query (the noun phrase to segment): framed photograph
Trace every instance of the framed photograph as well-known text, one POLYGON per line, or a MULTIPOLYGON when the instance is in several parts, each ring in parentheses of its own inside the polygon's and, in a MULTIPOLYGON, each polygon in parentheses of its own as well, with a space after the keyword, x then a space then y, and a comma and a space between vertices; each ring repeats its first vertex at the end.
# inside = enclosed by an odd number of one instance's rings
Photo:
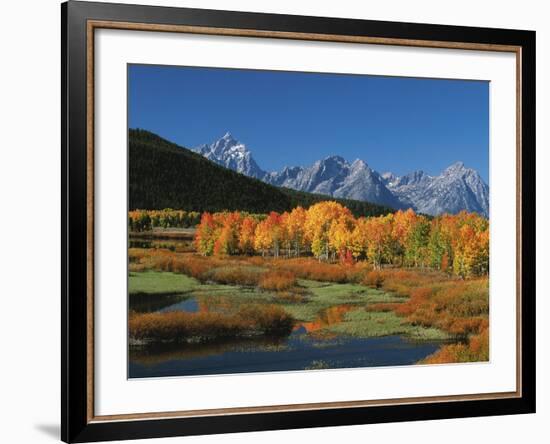
POLYGON ((69 1, 62 5, 62 440, 80 442, 526 413, 535 412, 535 32, 525 31, 69 1))

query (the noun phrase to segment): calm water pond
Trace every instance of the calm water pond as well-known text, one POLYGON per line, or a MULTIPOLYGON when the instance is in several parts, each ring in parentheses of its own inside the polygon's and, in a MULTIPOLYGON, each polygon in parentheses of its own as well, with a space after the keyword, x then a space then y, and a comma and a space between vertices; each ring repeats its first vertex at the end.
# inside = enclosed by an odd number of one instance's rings
MULTIPOLYGON (((204 375, 254 372, 283 371, 330 368, 342 368, 410 365, 435 352, 443 343, 436 341, 414 341, 402 336, 390 336, 370 338, 361 338, 341 336, 322 338, 307 333, 315 330, 320 320, 297 325, 291 335, 285 338, 266 338, 236 339, 211 343, 189 344, 160 344, 131 347, 129 355, 129 378, 136 378, 170 376, 204 375)), ((131 308, 138 311, 169 311, 180 310, 190 312, 200 311, 202 306, 194 297, 176 296, 155 297, 155 304, 142 300, 132 302, 131 308)))

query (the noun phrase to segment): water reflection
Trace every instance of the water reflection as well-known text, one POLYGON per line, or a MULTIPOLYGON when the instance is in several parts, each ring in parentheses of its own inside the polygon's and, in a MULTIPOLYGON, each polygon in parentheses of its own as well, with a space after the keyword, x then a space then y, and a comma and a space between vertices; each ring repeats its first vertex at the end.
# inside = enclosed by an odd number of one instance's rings
POLYGON ((167 249, 174 252, 194 252, 193 237, 185 235, 179 236, 174 238, 149 235, 144 233, 142 236, 133 236, 129 237, 128 247, 131 248, 154 249, 167 249))
POLYGON ((132 294, 130 297, 130 310, 142 313, 147 312, 163 312, 182 311, 192 313, 200 313, 211 312, 228 313, 238 309, 238 305, 232 303, 230 298, 219 296, 192 296, 189 294, 160 294, 155 295, 145 294, 132 294))
POLYGON ((184 311, 186 312, 195 313, 200 311, 199 304, 195 298, 191 297, 176 303, 163 308, 158 311, 163 312, 184 311))
POLYGON ((326 368, 347 368, 404 365, 411 365, 437 350, 442 343, 428 342, 414 343, 401 336, 390 336, 375 338, 360 338, 340 337, 335 340, 328 340, 313 338, 306 334, 295 332, 286 339, 263 338, 229 341, 205 344, 158 345, 150 347, 136 347, 130 349, 129 377, 133 378, 261 372, 284 371, 326 368))
POLYGON ((162 311, 172 306, 176 306, 189 297, 188 295, 180 294, 148 294, 139 293, 129 295, 129 307, 130 311, 134 311, 140 313, 144 313, 162 311))
POLYGON ((149 367, 158 365, 168 361, 173 361, 203 358, 219 355, 228 352, 242 352, 258 350, 267 351, 280 351, 286 348, 286 341, 280 338, 261 337, 257 338, 247 338, 222 340, 214 342, 195 344, 191 343, 187 344, 156 344, 153 346, 143 346, 133 347, 130 351, 130 358, 134 363, 149 367))

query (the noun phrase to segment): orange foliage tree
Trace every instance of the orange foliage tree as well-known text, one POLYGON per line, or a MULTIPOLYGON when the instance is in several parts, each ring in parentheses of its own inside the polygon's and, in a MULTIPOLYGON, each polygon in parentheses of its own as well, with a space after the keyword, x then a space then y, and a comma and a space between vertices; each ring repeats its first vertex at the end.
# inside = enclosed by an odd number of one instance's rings
POLYGON ((253 254, 254 250, 255 230, 256 230, 257 222, 253 217, 247 216, 243 218, 239 235, 239 248, 242 253, 247 254, 253 254))
POLYGON ((221 226, 218 236, 214 244, 214 249, 213 251, 215 255, 230 255, 239 253, 239 240, 242 222, 242 215, 238 212, 233 212, 231 213, 221 213, 218 224, 221 226))
POLYGON ((254 244, 257 251, 261 251, 263 256, 271 250, 272 250, 275 257, 279 256, 281 244, 283 236, 282 217, 276 212, 271 212, 268 217, 259 223, 258 224, 255 231, 255 242, 254 244))
POLYGON ((299 256, 304 248, 305 240, 305 228, 307 213, 302 207, 298 206, 292 210, 284 220, 287 234, 291 250, 292 248, 295 256, 299 256))
POLYGON ((213 216, 211 213, 206 212, 202 214, 201 221, 197 229, 195 237, 195 245, 198 252, 206 256, 208 255, 212 255, 214 250, 214 244, 217 238, 217 230, 218 228, 213 216))

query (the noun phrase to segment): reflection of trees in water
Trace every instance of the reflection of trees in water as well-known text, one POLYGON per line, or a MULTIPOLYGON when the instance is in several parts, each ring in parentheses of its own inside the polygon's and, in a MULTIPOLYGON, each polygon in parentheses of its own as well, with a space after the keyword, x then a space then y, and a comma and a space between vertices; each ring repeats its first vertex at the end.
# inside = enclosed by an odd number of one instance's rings
POLYGON ((229 313, 233 312, 238 311, 240 305, 234 300, 226 296, 218 295, 202 294, 197 295, 198 311, 203 313, 208 312, 214 312, 229 313))
POLYGON ((129 307, 130 311, 134 311, 140 313, 156 312, 189 299, 195 299, 198 308, 192 310, 181 309, 184 311, 190 311, 202 313, 210 312, 225 313, 229 313, 236 312, 245 303, 240 303, 226 296, 215 295, 211 294, 201 294, 197 292, 180 294, 169 293, 165 294, 152 294, 140 293, 130 295, 130 302, 129 307))
POLYGON ((244 352, 249 351, 266 352, 270 351, 275 352, 283 351, 288 348, 286 338, 268 337, 263 337, 259 338, 249 338, 245 339, 223 340, 208 343, 184 344, 154 344, 146 346, 142 346, 130 347, 129 354, 130 361, 143 366, 154 366, 172 360, 183 360, 195 358, 202 358, 214 355, 218 355, 229 352, 244 352))

